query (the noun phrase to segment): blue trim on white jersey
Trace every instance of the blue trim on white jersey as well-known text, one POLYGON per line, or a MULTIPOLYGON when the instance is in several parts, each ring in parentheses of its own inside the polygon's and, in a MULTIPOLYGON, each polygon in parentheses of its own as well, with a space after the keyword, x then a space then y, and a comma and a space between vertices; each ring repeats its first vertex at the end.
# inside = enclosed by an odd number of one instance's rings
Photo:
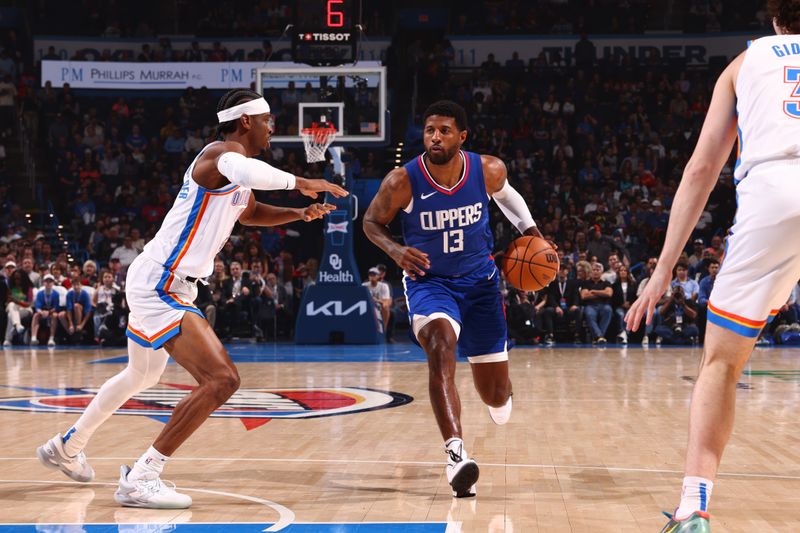
MULTIPOLYGON (((153 348, 150 342, 146 341, 140 337, 136 335, 126 328, 126 336, 137 344, 145 348, 153 348)), ((125 357, 127 361, 127 356, 125 356, 125 357)))
POLYGON ((184 227, 177 243, 164 265, 168 269, 172 266, 177 259, 191 232, 197 220, 198 215, 207 190, 204 187, 198 186, 195 200, 184 227))
POLYGON ((169 292, 164 289, 167 281, 172 274, 170 271, 165 269, 162 274, 162 276, 155 288, 155 289, 161 300, 168 304, 171 307, 180 310, 193 312, 201 317, 205 319, 204 314, 194 306, 183 305, 178 302, 172 297, 171 297, 169 292))

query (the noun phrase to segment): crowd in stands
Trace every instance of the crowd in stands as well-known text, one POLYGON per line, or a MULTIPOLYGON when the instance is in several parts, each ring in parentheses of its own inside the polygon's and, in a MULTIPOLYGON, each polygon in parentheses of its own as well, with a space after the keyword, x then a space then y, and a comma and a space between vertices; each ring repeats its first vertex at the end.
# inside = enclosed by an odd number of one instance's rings
MULTIPOLYGON (((746 0, 693 0, 660 4, 643 0, 580 0, 466 0, 449 12, 449 34, 574 34, 584 29, 596 34, 635 34, 647 31, 682 30, 691 33, 750 30, 770 27, 763 2, 746 0)), ((263 0, 252 2, 237 0, 206 0, 167 2, 148 0, 137 2, 61 2, 42 0, 31 4, 30 16, 34 32, 40 34, 77 34, 112 38, 125 37, 150 37, 161 34, 194 34, 200 36, 227 37, 280 36, 289 23, 322 28, 323 2, 317 11, 309 3, 296 12, 297 2, 290 0, 263 0)), ((369 36, 385 35, 395 31, 398 7, 387 2, 362 2, 362 18, 358 22, 369 36)), ((428 6, 419 6, 420 13, 425 13, 428 6)))
MULTIPOLYGON (((638 62, 622 53, 607 59, 596 60, 591 41, 584 37, 575 44, 574 63, 568 64, 555 52, 543 53, 526 65, 515 58, 501 64, 490 54, 480 68, 466 75, 449 71, 446 41, 432 43, 416 67, 419 76, 429 81, 420 87, 420 101, 428 102, 443 98, 455 100, 467 109, 469 127, 468 150, 498 156, 507 163, 509 179, 527 201, 543 234, 558 245, 563 268, 559 282, 534 297, 510 290, 509 320, 515 337, 551 341, 561 329, 580 340, 604 343, 609 336, 626 342, 630 333, 625 331, 621 318, 644 286, 657 260, 677 186, 700 131, 718 72, 713 69, 691 69, 654 55, 638 62)), ((708 296, 723 253, 725 236, 736 210, 733 152, 675 270, 674 288, 665 295, 643 342, 695 342, 702 337, 708 296)), ((495 247, 502 251, 516 234, 502 216, 496 213, 495 247)), ((770 329, 797 323, 795 293, 770 329)))
MULTIPOLYGON (((36 235, 31 243, 30 232, 17 231, 0 239, 0 256, 3 268, 0 278, 0 298, 5 304, 5 312, 0 314, 4 346, 20 343, 30 344, 95 343, 105 345, 124 345, 127 314, 125 295, 127 266, 141 251, 143 239, 132 239, 129 221, 119 225, 127 229, 124 237, 119 237, 117 226, 97 234, 98 240, 111 251, 99 264, 90 258, 78 263, 65 251, 55 252, 43 235, 36 235)), ((215 262, 213 274, 199 286, 199 295, 194 304, 202 310, 221 338, 252 338, 260 340, 290 338, 294 325, 294 310, 305 288, 314 283, 319 262, 313 258, 295 264, 291 254, 283 249, 274 256, 264 253, 259 241, 251 235, 238 234, 226 245, 215 262)))
MULTIPOLYGON (((558 342, 592 343, 602 345, 615 336, 618 344, 626 344, 634 338, 647 347, 651 340, 657 344, 698 344, 702 338, 705 328, 709 296, 720 267, 720 258, 708 249, 700 251, 705 257, 693 265, 683 257, 674 269, 674 277, 665 295, 656 307, 652 323, 635 333, 628 330, 623 320, 627 311, 646 285, 658 261, 658 257, 650 257, 644 266, 641 280, 637 281, 626 264, 620 260, 618 252, 612 252, 609 256, 607 270, 601 262, 578 261, 574 266, 569 262, 562 263, 556 280, 536 295, 508 288, 508 316, 510 336, 518 342, 551 345, 558 342)), ((761 343, 783 342, 781 336, 785 331, 800 332, 800 284, 798 284, 773 321, 766 326, 759 339, 761 343)), ((695 247, 703 248, 702 242, 698 238, 695 247)))
MULTIPOLYGON (((20 342, 31 343, 94 342, 113 345, 124 341, 125 317, 125 271, 155 233, 182 185, 187 166, 213 135, 218 93, 188 88, 179 98, 127 98, 77 95, 68 87, 30 87, 17 75, 11 107, 13 117, 22 116, 29 134, 42 150, 47 168, 43 189, 46 211, 53 213, 52 231, 32 231, 32 221, 15 202, 10 175, 0 174, 0 265, 8 265, 0 277, 1 299, 5 309, 0 315, 4 343, 20 342), (113 281, 107 288, 102 281, 109 272, 113 281)), ((208 285, 201 285, 197 303, 221 337, 291 338, 295 309, 304 289, 315 281, 322 239, 321 222, 298 223, 276 228, 239 228, 220 253, 208 285)), ((275 148, 264 155, 268 161, 298 175, 322 177, 322 165, 305 166, 303 151, 275 148)), ((261 201, 288 206, 307 205, 307 199, 296 192, 256 193, 261 201)), ((16 73, 24 71, 21 57, 12 62, 16 73)))
POLYGON ((456 34, 575 34, 583 30, 598 34, 635 34, 650 31, 681 30, 691 33, 750 30, 769 27, 770 21, 767 16, 764 2, 725 0, 695 0, 660 3, 643 0, 587 0, 581 1, 549 0, 522 1, 518 0, 469 0, 460 3, 460 9, 451 11, 450 32, 456 34))
MULTIPOLYGON (((543 233, 557 244, 562 266, 557 281, 536 295, 506 288, 510 336, 518 342, 633 342, 692 343, 702 339, 706 308, 735 209, 732 159, 723 171, 651 326, 637 333, 624 330, 623 313, 643 289, 656 263, 678 181, 699 133, 717 73, 711 69, 690 70, 653 55, 639 62, 621 54, 599 62, 589 53, 592 42, 584 37, 576 46, 575 61, 569 64, 555 53, 543 54, 526 64, 513 59, 501 64, 490 55, 474 73, 449 73, 447 47, 442 41, 421 53, 413 66, 420 75, 420 104, 446 97, 466 106, 470 123, 467 149, 500 157, 507 163, 510 182, 524 195, 543 233)), ((42 87, 25 75, 24 55, 6 32, 0 66, 0 110, 21 118, 47 156, 49 201, 64 233, 55 238, 31 230, 31 221, 14 202, 13 181, 0 157, 0 263, 3 267, 0 300, 7 303, 0 319, 5 342, 97 342, 108 344, 125 342, 125 270, 154 234, 182 184, 184 170, 211 136, 218 94, 201 88, 168 98, 97 97, 77 94, 69 87, 42 87)), ((321 225, 297 223, 281 228, 239 228, 221 252, 196 303, 222 337, 291 338, 298 298, 317 277, 321 225)), ((305 165, 302 151, 276 148, 263 155, 266 161, 299 175, 322 177, 323 165, 305 165)), ((402 298, 374 289, 388 333, 404 320, 402 298)), ((797 290, 765 333, 771 336, 782 327, 798 327, 797 290)), ((379 177, 386 172, 373 153, 352 153, 359 178, 379 177)), ((516 235, 501 214, 492 213, 497 250, 503 250, 516 235)), ((295 206, 306 202, 298 193, 258 193, 262 201, 295 206)), ((379 281, 398 285, 400 273, 391 263, 379 281)))
MULTIPOLYGON (((155 0, 103 2, 61 2, 41 0, 29 11, 34 33, 48 35, 69 35, 74 34, 112 38, 145 38, 163 34, 245 38, 268 36, 277 37, 283 34, 288 25, 295 24, 318 28, 325 27, 326 2, 307 3, 304 10, 295 0, 262 0, 245 2, 241 0, 202 0, 163 2, 155 0)), ((361 20, 353 22, 360 24, 368 35, 383 35, 392 30, 390 23, 392 7, 388 2, 369 2, 364 5, 361 20)), ((332 9, 339 8, 350 16, 355 9, 333 4, 332 9)))

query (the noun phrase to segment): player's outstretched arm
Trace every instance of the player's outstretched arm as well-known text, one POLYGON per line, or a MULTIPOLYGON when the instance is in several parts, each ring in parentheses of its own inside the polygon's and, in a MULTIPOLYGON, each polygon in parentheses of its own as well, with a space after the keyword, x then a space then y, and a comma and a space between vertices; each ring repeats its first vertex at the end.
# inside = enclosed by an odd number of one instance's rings
POLYGON ((311 198, 317 198, 318 193, 330 193, 337 198, 348 196, 349 194, 345 189, 324 179, 309 179, 297 176, 295 177, 296 183, 295 188, 305 195, 311 198))
POLYGON ((507 219, 524 235, 542 237, 541 233, 537 227, 528 207, 523 198, 510 184, 507 179, 507 169, 505 163, 497 157, 482 154, 481 159, 487 192, 494 200, 507 219))
POLYGON ((315 203, 304 208, 288 208, 269 205, 255 201, 251 195, 248 205, 243 212, 239 219, 242 224, 249 226, 261 226, 261 227, 282 225, 300 220, 307 222, 322 218, 337 208, 334 205, 325 203, 323 204, 315 203))
POLYGON ((424 270, 430 268, 430 263, 426 254, 415 248, 404 246, 394 241, 388 228, 388 224, 395 218, 400 209, 406 208, 412 199, 411 187, 408 176, 404 168, 398 168, 389 173, 382 182, 378 192, 368 208, 363 221, 363 229, 368 238, 391 258, 414 280, 417 275, 425 276, 424 270))
POLYGON ((682 250, 698 220, 722 169, 730 154, 736 135, 737 130, 735 80, 745 54, 742 54, 725 69, 716 83, 711 102, 694 152, 686 166, 672 205, 665 241, 656 269, 641 295, 631 307, 624 319, 630 330, 637 330, 644 316, 647 324, 651 322, 655 307, 666 290, 671 278, 672 270, 682 250))
POLYGON ((239 142, 225 141, 208 147, 196 164, 193 173, 193 179, 201 186, 211 189, 221 188, 230 183, 257 190, 289 190, 296 189, 308 197, 316 198, 318 193, 329 192, 337 198, 347 196, 348 192, 341 187, 322 179, 306 179, 281 170, 257 159, 247 157, 243 146, 239 142))

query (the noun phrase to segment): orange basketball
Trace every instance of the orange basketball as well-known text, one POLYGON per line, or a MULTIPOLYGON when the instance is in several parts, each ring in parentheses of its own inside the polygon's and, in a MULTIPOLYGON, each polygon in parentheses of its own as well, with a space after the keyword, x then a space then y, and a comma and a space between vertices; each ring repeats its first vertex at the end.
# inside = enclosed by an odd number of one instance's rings
POLYGON ((559 261, 557 253, 551 245, 544 238, 529 236, 522 236, 513 241, 508 248, 503 259, 503 272, 508 282, 516 288, 526 291, 539 291, 548 285, 555 279, 559 269, 559 261))

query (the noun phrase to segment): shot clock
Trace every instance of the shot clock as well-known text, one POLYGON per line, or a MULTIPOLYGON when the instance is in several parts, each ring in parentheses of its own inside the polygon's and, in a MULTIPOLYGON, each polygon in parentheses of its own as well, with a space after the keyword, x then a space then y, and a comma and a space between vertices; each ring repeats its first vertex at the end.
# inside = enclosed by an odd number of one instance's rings
POLYGON ((360 14, 361 0, 296 0, 295 4, 292 42, 293 61, 316 66, 329 66, 355 63, 357 59, 357 46, 360 33, 360 14))

